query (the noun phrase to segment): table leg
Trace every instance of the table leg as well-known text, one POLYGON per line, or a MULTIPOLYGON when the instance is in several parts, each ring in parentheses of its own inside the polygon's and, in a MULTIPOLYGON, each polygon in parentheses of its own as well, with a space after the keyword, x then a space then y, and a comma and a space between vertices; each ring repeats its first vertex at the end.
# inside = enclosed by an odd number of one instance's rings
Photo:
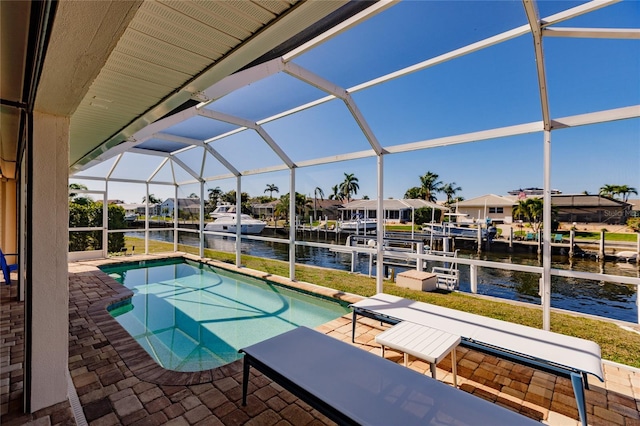
POLYGON ((452 370, 454 387, 458 388, 457 387, 457 359, 456 350, 455 346, 452 350, 451 356, 452 362, 452 370))
POLYGON ((242 398, 242 406, 246 406, 247 392, 248 388, 249 374, 250 364, 248 361, 248 356, 245 354, 243 362, 243 375, 242 398))
POLYGON ((430 363, 430 367, 431 373, 433 379, 436 379, 436 363, 430 363))

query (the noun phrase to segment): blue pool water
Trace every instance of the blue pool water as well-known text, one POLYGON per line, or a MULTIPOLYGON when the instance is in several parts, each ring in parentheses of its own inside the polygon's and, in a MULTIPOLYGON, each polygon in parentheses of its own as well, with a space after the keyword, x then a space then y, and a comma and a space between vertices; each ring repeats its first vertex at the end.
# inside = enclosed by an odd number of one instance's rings
POLYGON ((257 279, 215 268, 210 266, 178 259, 159 263, 133 264, 103 267, 103 271, 133 291, 134 295, 131 299, 111 306, 111 314, 163 368, 176 371, 198 371, 217 367, 239 359, 238 349, 261 341, 302 325, 313 328, 350 312, 348 308, 336 302, 309 295, 257 279))

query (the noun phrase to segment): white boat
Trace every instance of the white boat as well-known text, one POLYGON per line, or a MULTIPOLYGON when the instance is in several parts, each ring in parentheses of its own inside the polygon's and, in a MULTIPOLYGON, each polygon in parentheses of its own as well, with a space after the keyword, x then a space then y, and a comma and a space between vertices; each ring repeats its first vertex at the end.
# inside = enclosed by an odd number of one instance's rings
MULTIPOLYGON (((222 216, 207 224, 204 229, 206 231, 219 232, 236 233, 237 226, 236 219, 236 214, 227 214, 229 215, 222 216)), ((266 225, 266 222, 252 218, 251 216, 242 213, 240 217, 241 223, 241 234, 260 234, 266 225)))
POLYGON ((637 252, 633 251, 621 251, 615 254, 615 256, 620 260, 624 260, 627 262, 637 260, 637 256, 638 256, 637 252))
POLYGON ((215 219, 222 217, 235 215, 236 211, 236 205, 228 203, 224 203, 219 205, 214 210, 214 211, 210 213, 210 216, 215 219))
POLYGON ((132 222, 137 221, 138 217, 139 216, 135 213, 130 213, 125 215, 124 220, 128 222, 132 222))
MULTIPOLYGON (((477 238, 478 232, 477 228, 473 228, 456 226, 450 223, 445 222, 441 224, 423 224, 422 230, 425 232, 433 233, 434 236, 445 236, 458 237, 477 238)), ((481 237, 484 238, 487 236, 487 230, 483 228, 481 231, 481 237)))
POLYGON ((358 214, 354 214, 349 221, 344 221, 338 224, 341 231, 347 232, 364 233, 376 230, 377 226, 377 221, 374 219, 364 219, 358 214))

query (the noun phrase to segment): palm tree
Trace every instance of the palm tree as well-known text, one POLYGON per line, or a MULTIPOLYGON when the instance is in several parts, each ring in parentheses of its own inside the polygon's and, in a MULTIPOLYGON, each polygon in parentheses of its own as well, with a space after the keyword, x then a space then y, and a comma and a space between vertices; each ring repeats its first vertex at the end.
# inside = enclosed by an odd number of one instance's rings
POLYGON ((412 187, 406 191, 404 195, 404 199, 422 199, 424 195, 423 194, 422 188, 418 187, 412 187))
POLYGON ((340 190, 344 197, 349 203, 352 194, 356 195, 359 188, 358 179, 354 174, 350 174, 344 173, 345 177, 344 181, 339 185, 340 190))
POLYGON ((274 208, 274 215, 276 218, 280 218, 284 217, 286 219, 288 218, 289 208, 289 198, 288 193, 280 198, 280 200, 276 206, 274 208))
POLYGON ((208 204, 209 204, 211 208, 215 208, 219 199, 223 193, 220 187, 218 186, 214 188, 208 188, 208 204))
MULTIPOLYGON (((72 183, 68 185, 69 190, 88 190, 88 188, 86 185, 82 184, 74 183, 72 183)), ((69 192, 69 198, 72 198, 76 196, 77 194, 78 193, 69 192)))
POLYGON ((314 190, 314 220, 315 222, 316 218, 317 201, 318 195, 322 201, 323 200, 324 194, 323 190, 319 187, 316 187, 314 190))
POLYGON ((455 182, 450 182, 452 183, 447 183, 443 185, 441 189, 444 194, 445 194, 447 198, 446 205, 450 205, 453 203, 454 197, 457 192, 462 190, 462 188, 458 186, 457 187, 455 182))
POLYGON ((528 222, 534 232, 538 231, 543 214, 543 200, 540 198, 528 198, 524 200, 519 200, 517 205, 514 208, 512 213, 514 218, 518 217, 522 218, 528 222))
MULTIPOLYGON (((281 197, 279 203, 275 206, 274 210, 274 214, 279 217, 283 217, 288 218, 290 198, 289 192, 281 197)), ((304 214, 305 209, 310 206, 311 200, 304 195, 296 192, 295 198, 295 209, 297 214, 304 214)))
POLYGON ((270 195, 269 195, 271 199, 273 199, 273 195, 272 197, 273 192, 279 193, 279 188, 274 184, 267 184, 264 193, 269 192, 270 195))
POLYGON ((339 189, 339 185, 335 185, 330 189, 332 189, 332 193, 328 198, 331 200, 336 200, 340 201, 343 199, 343 195, 341 194, 339 189))
MULTIPOLYGON (((78 196, 78 193, 70 191, 69 194, 69 201, 81 205, 89 205, 94 202, 90 197, 84 196, 78 196)), ((88 190, 87 186, 83 184, 72 183, 68 186, 70 190, 88 190)))
POLYGON ((148 200, 146 196, 143 196, 142 201, 142 203, 145 203, 147 200, 149 204, 157 204, 162 203, 162 200, 158 198, 156 198, 154 194, 149 194, 148 198, 148 200))
POLYGON ((633 187, 629 187, 628 185, 619 185, 621 186, 617 186, 617 193, 621 195, 622 195, 623 201, 626 202, 628 201, 630 195, 633 194, 638 195, 638 193, 637 189, 633 187))
POLYGON ((429 171, 424 175, 420 177, 421 187, 423 194, 424 200, 431 202, 435 202, 437 199, 434 194, 442 191, 442 182, 437 180, 439 175, 429 171))
POLYGON ((617 185, 605 184, 604 186, 599 189, 599 195, 611 198, 613 198, 617 192, 617 185))

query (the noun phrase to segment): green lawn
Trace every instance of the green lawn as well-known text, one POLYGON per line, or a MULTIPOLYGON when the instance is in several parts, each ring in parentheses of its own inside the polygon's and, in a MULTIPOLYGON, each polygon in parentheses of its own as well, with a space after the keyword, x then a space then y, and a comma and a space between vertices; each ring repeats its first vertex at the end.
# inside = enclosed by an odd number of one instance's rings
MULTIPOLYGON (((610 322, 557 313, 551 313, 551 326, 553 331, 594 341, 601 346, 603 358, 640 369, 640 334, 624 330, 610 322)), ((465 293, 429 293, 399 288, 389 281, 385 281, 384 286, 385 293, 472 313, 539 328, 542 328, 542 311, 535 307, 524 307, 501 302, 484 300, 465 293)), ((296 280, 307 282, 363 296, 370 296, 376 293, 375 278, 370 278, 364 275, 329 269, 296 265, 296 280)), ((241 259, 243 266, 276 275, 287 277, 289 272, 288 262, 243 255, 241 259)), ((206 249, 205 256, 217 260, 235 263, 235 253, 220 252, 206 249)), ((149 240, 149 249, 150 253, 157 253, 173 251, 173 244, 149 240)), ((127 247, 131 253, 131 247, 135 245, 138 253, 144 252, 144 240, 130 237, 125 237, 127 247)), ((178 250, 198 255, 198 247, 179 245, 178 250)))

